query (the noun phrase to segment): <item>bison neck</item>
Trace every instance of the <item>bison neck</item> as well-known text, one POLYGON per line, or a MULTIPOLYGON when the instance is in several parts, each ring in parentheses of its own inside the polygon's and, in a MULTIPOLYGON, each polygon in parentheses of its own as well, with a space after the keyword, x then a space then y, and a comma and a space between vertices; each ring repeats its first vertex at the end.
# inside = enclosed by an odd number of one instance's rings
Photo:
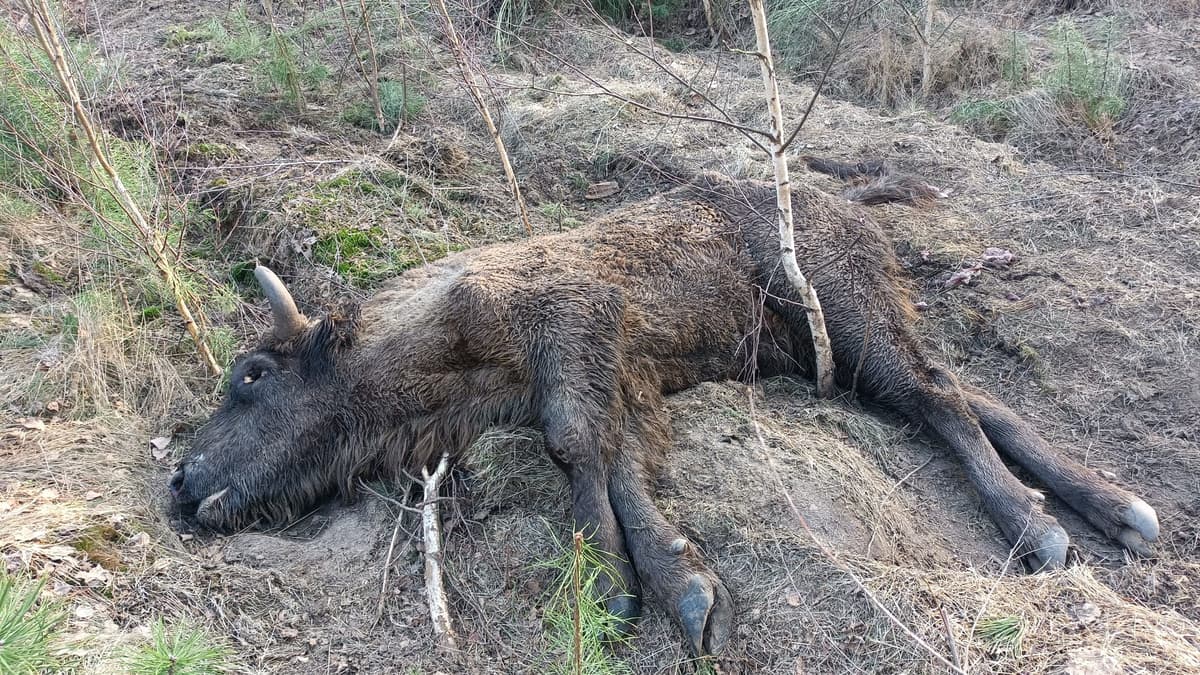
POLYGON ((476 438, 491 426, 516 426, 532 424, 529 383, 511 367, 471 360, 452 332, 437 323, 399 331, 394 325, 383 337, 357 347, 353 369, 357 374, 351 397, 352 437, 349 444, 359 457, 360 474, 396 478, 420 473, 421 467, 433 467, 444 452, 456 459, 465 453, 476 438))

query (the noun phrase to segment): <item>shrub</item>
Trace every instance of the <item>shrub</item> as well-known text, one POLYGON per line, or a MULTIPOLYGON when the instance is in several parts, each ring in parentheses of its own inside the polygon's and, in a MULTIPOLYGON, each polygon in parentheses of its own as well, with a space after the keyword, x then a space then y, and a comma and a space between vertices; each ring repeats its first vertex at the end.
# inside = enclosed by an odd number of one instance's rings
POLYGON ((125 666, 131 675, 214 675, 225 671, 226 649, 213 643, 211 638, 199 628, 184 621, 169 631, 160 619, 152 625, 150 642, 128 654, 125 659, 125 666))
POLYGON ((1057 23, 1051 33, 1053 48, 1053 61, 1045 80, 1046 88, 1067 111, 1079 114, 1088 126, 1094 128, 1111 124, 1126 108, 1127 72, 1113 51, 1116 29, 1113 20, 1107 20, 1104 27, 1105 43, 1103 50, 1094 50, 1069 20, 1063 19, 1057 23))
POLYGON ((400 82, 382 79, 379 84, 380 104, 384 118, 388 123, 388 128, 380 129, 374 113, 372 104, 368 101, 357 102, 348 107, 343 114, 343 119, 359 127, 387 133, 393 130, 396 120, 410 121, 418 116, 423 110, 427 102, 426 98, 400 82))
POLYGON ((620 632, 621 619, 607 611, 604 603, 606 599, 600 592, 601 577, 617 578, 609 555, 594 547, 581 533, 575 533, 572 542, 565 546, 560 545, 562 552, 558 557, 541 565, 556 572, 557 579, 545 612, 546 637, 557 672, 568 673, 582 672, 603 675, 631 672, 627 665, 613 656, 605 644, 623 639, 620 632))

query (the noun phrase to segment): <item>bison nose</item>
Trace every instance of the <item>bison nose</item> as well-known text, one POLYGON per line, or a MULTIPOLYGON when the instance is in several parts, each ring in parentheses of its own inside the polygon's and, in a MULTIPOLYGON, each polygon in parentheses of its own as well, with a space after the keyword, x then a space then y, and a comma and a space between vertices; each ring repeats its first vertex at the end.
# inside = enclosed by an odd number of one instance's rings
POLYGON ((185 476, 184 469, 181 467, 174 472, 169 481, 169 489, 172 496, 177 499, 181 496, 185 476))

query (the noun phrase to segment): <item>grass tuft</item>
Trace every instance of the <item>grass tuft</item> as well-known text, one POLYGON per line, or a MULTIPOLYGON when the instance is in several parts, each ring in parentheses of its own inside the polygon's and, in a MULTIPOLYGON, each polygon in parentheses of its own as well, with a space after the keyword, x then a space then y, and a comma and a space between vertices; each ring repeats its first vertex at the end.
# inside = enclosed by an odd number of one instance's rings
POLYGON ((1013 105, 1010 101, 990 99, 964 101, 952 108, 949 117, 951 122, 969 127, 987 137, 997 139, 1001 138, 1011 130, 1016 121, 1013 105))
POLYGON ((1025 623, 1020 616, 1001 616, 981 619, 975 627, 975 634, 986 642, 993 653, 1015 655, 1020 655, 1026 628, 1025 623))
POLYGON ((225 670, 227 651, 201 629, 187 622, 182 622, 169 630, 160 619, 152 624, 150 642, 128 654, 125 659, 125 666, 131 675, 214 675, 225 670))
POLYGON ((380 130, 373 112, 372 104, 368 101, 357 102, 348 107, 343 114, 343 119, 357 126, 385 133, 391 132, 395 127, 396 121, 409 122, 421 114, 427 102, 426 98, 400 82, 382 80, 379 84, 380 103, 384 118, 389 122, 389 127, 380 130))
POLYGON ((42 600, 39 596, 45 584, 45 579, 35 583, 21 581, 0 570, 0 673, 18 675, 50 672, 56 665, 50 646, 55 631, 65 616, 59 604, 42 600))

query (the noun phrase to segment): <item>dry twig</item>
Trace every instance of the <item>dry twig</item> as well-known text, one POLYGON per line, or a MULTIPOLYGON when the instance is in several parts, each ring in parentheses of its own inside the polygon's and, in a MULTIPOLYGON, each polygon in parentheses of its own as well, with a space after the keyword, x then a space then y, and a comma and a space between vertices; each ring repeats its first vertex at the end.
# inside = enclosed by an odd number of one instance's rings
POLYGON ((444 29, 463 81, 494 142, 507 180, 518 208, 526 234, 533 234, 527 208, 502 138, 496 126, 487 103, 480 90, 475 73, 471 66, 464 46, 458 35, 444 0, 434 0, 434 4, 445 24, 444 29))
POLYGON ((448 608, 444 585, 442 569, 442 542, 439 501, 438 496, 441 482, 447 474, 449 466, 449 454, 443 454, 433 474, 429 473, 427 468, 422 468, 423 487, 422 528, 425 548, 424 555, 425 561, 424 572, 427 601, 434 631, 444 646, 455 648, 455 636, 448 608))
POLYGON ((219 377, 224 371, 217 362, 202 335, 186 298, 185 290, 172 264, 166 241, 159 230, 150 225, 140 208, 127 189, 119 173, 111 163, 88 113, 84 107, 57 30, 47 0, 29 0, 28 6, 40 45, 51 63, 67 103, 83 132, 96 164, 111 183, 111 191, 123 211, 137 230, 142 239, 139 245, 148 255, 162 279, 170 290, 185 327, 210 373, 219 377))

